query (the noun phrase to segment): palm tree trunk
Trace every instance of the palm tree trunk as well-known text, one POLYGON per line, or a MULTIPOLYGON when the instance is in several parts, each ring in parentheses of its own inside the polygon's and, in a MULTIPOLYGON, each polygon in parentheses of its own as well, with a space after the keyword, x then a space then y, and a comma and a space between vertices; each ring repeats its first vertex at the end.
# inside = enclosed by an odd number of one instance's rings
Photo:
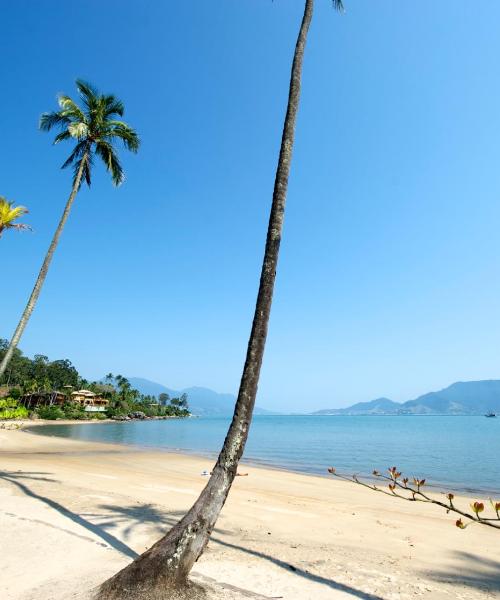
POLYGON ((25 328, 34 309, 42 287, 46 278, 52 258, 59 241, 60 236, 67 220, 73 203, 79 189, 85 164, 88 159, 88 152, 86 152, 82 158, 80 166, 75 178, 71 192, 68 199, 59 223, 47 252, 30 297, 15 331, 13 335, 8 348, 0 364, 0 379, 1 379, 11 358, 14 351, 17 346, 25 328))
POLYGON ((181 588, 186 586, 190 570, 203 551, 225 502, 236 473, 237 467, 246 443, 256 397, 259 377, 265 347, 279 252, 297 115, 299 103, 303 57, 307 36, 313 13, 314 0, 306 0, 304 13, 296 45, 291 75, 288 103, 276 176, 259 289, 246 358, 233 418, 222 449, 209 481, 196 502, 183 519, 170 530, 165 536, 132 563, 101 586, 99 598, 108 600, 115 599, 165 598, 165 588, 181 588))

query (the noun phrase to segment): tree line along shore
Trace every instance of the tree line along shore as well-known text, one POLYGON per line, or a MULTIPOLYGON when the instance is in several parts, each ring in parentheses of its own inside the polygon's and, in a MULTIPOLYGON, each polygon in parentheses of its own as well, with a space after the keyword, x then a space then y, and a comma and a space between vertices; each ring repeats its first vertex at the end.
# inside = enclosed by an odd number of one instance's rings
MULTIPOLYGON (((171 397, 166 393, 162 393, 157 396, 141 394, 124 376, 108 373, 103 380, 90 382, 81 376, 69 359, 50 360, 46 355, 37 354, 32 359, 24 355, 20 349, 16 348, 10 361, 8 369, 0 379, 0 420, 25 419, 68 420, 99 420, 112 419, 122 421, 137 419, 169 418, 173 417, 182 418, 190 416, 187 394, 183 394, 178 397, 171 397)), ((7 350, 8 341, 0 339, 0 361, 7 350)))

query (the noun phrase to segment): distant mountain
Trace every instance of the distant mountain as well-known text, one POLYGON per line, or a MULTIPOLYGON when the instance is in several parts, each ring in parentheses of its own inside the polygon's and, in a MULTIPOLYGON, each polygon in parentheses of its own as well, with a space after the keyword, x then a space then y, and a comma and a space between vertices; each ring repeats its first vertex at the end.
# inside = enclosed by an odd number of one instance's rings
MULTIPOLYGON (((200 387, 192 387, 180 390, 173 390, 159 383, 142 378, 132 377, 128 379, 133 388, 137 389, 143 394, 157 396, 161 393, 167 393, 172 397, 178 397, 183 393, 187 393, 189 406, 192 413, 199 416, 229 416, 233 414, 236 398, 233 394, 216 392, 208 388, 200 387)), ((259 415, 268 414, 277 414, 256 406, 255 409, 255 414, 259 415)))
POLYGON ((414 414, 483 414, 490 411, 500 412, 500 380, 485 380, 483 381, 457 382, 442 390, 426 394, 403 404, 404 410, 414 414))
POLYGON ((128 379, 132 387, 136 389, 143 394, 146 395, 158 396, 161 393, 167 393, 171 396, 178 396, 183 392, 176 391, 165 386, 159 383, 151 381, 147 379, 136 377, 132 377, 128 379))
POLYGON ((403 403, 394 402, 386 398, 381 398, 368 402, 359 403, 343 409, 326 409, 318 411, 312 414, 325 415, 362 415, 399 414, 430 415, 434 414, 465 415, 480 415, 492 411, 500 414, 500 380, 486 380, 482 381, 457 382, 440 391, 428 393, 403 403))
POLYGON ((313 414, 323 415, 339 414, 337 415, 348 414, 353 415, 358 414, 362 415, 371 414, 386 414, 394 412, 401 408, 401 404, 393 401, 387 398, 380 398, 367 402, 362 402, 352 405, 351 407, 339 409, 326 409, 317 411, 313 414))

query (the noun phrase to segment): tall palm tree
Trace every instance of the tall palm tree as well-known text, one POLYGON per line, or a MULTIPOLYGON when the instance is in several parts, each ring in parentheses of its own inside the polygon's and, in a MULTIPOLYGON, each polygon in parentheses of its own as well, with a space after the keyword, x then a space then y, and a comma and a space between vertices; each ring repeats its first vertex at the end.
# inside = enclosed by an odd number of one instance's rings
MULTIPOLYGON (((259 288, 247 353, 233 418, 221 451, 208 483, 190 510, 167 534, 133 562, 102 585, 99 596, 101 600, 113 600, 166 598, 165 588, 182 588, 186 586, 191 568, 203 552, 230 490, 246 443, 253 411, 267 334, 281 238, 288 183, 300 96, 303 57, 309 28, 313 14, 314 0, 305 0, 304 12, 296 44, 292 66, 288 102, 276 175, 259 288)), ((340 11, 343 7, 341 0, 333 0, 333 6, 340 11)))
POLYGON ((54 144, 69 140, 76 142, 72 152, 62 166, 63 169, 72 166, 74 170, 72 189, 27 304, 11 340, 9 347, 0 365, 0 378, 1 378, 26 326, 35 306, 48 271, 53 256, 74 201, 83 181, 90 187, 93 162, 95 156, 101 159, 110 175, 115 186, 119 186, 124 181, 124 172, 120 163, 114 145, 120 139, 125 148, 135 153, 139 147, 139 139, 136 132, 129 125, 118 119, 124 115, 124 104, 113 95, 100 94, 93 86, 81 80, 77 80, 76 85, 82 106, 66 95, 60 95, 58 99, 60 110, 42 114, 39 125, 40 129, 47 132, 54 128, 60 129, 54 140, 54 144))
POLYGON ((4 197, 0 195, 0 238, 3 232, 8 229, 15 229, 20 230, 25 229, 29 229, 29 225, 14 222, 29 211, 23 206, 15 206, 4 197))

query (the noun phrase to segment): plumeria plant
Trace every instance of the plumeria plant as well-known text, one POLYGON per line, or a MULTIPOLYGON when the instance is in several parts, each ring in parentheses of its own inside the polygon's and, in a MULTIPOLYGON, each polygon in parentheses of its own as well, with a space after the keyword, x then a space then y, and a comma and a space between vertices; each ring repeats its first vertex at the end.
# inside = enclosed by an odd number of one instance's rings
POLYGON ((429 503, 437 505, 445 509, 447 513, 454 513, 461 516, 454 522, 458 528, 464 529, 473 523, 478 523, 500 530, 500 502, 489 499, 494 516, 484 514, 485 508, 485 502, 475 501, 470 504, 472 512, 467 512, 461 509, 454 504, 455 497, 453 493, 449 492, 445 494, 445 501, 439 500, 430 496, 422 491, 426 484, 426 480, 413 477, 411 481, 395 467, 390 467, 387 475, 375 470, 371 474, 378 480, 387 481, 387 489, 379 486, 366 479, 360 479, 357 474, 349 475, 337 472, 334 467, 330 467, 327 472, 334 477, 358 484, 371 490, 407 501, 429 503))

